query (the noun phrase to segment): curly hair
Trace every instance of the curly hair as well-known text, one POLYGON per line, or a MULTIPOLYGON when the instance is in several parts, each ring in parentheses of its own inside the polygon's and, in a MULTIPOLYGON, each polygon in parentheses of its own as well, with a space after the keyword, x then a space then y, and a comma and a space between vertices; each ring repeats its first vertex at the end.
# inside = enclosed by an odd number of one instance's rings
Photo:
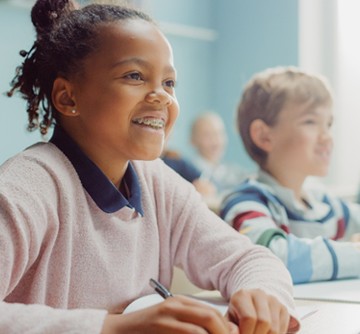
POLYGON ((16 68, 16 73, 11 83, 11 89, 7 94, 10 98, 17 90, 27 102, 26 110, 28 114, 28 131, 39 129, 43 136, 48 132, 49 127, 58 121, 58 113, 52 102, 51 94, 54 81, 59 76, 66 78, 70 76, 81 72, 83 60, 97 48, 99 39, 99 26, 104 24, 127 19, 138 19, 153 22, 151 18, 143 12, 127 6, 123 6, 104 4, 93 4, 80 8, 77 3, 71 0, 38 0, 33 7, 31 13, 32 22, 36 30, 37 37, 29 51, 20 50, 20 55, 25 58, 22 64, 16 68))

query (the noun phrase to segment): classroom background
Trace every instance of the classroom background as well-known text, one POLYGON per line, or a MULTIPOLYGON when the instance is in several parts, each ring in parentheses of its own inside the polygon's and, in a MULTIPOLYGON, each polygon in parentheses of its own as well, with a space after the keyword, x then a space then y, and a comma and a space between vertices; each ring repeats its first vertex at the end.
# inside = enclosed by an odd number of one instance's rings
MULTIPOLYGON (((324 181, 336 194, 348 198, 354 198, 358 192, 360 176, 360 155, 357 148, 360 142, 360 97, 358 91, 360 87, 360 42, 357 37, 360 27, 358 17, 360 2, 353 0, 203 0, 132 0, 134 4, 141 7, 156 19, 173 46, 178 77, 177 95, 182 111, 167 146, 190 158, 194 155, 189 138, 191 124, 195 116, 207 110, 218 112, 223 118, 227 127, 229 142, 224 161, 239 164, 249 171, 255 170, 255 165, 246 154, 234 125, 236 107, 244 85, 254 73, 269 67, 284 65, 293 65, 325 75, 333 88, 335 100, 334 151, 329 175, 324 181)), ((30 48, 35 35, 30 18, 30 10, 35 0, 0 0, 0 39, 1 43, 0 66, 0 163, 33 143, 42 139, 38 132, 30 133, 26 131, 25 102, 18 96, 9 99, 5 94, 14 75, 16 66, 23 60, 18 51, 30 48)))

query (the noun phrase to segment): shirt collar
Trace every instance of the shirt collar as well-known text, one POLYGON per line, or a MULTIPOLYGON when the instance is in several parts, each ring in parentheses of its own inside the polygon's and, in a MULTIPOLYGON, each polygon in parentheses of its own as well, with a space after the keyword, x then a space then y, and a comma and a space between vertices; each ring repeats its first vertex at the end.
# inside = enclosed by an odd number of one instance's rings
MULTIPOLYGON (((300 211, 303 211, 303 208, 298 202, 293 191, 292 190, 281 185, 278 182, 275 178, 264 170, 260 169, 258 175, 258 180, 263 183, 274 189, 276 193, 280 200, 286 203, 287 207, 300 211)), ((302 195, 307 202, 311 205, 312 199, 311 200, 303 188, 302 195)))
POLYGON ((328 216, 328 215, 332 214, 332 208, 328 201, 327 197, 319 191, 319 196, 314 196, 315 192, 318 187, 316 184, 308 184, 305 182, 303 190, 303 198, 308 202, 309 208, 305 210, 303 207, 298 204, 293 191, 279 184, 277 180, 264 170, 260 169, 258 173, 258 181, 262 183, 267 185, 269 189, 273 189, 278 197, 286 206, 290 211, 299 212, 305 215, 309 219, 321 219, 328 216))
POLYGON ((124 176, 124 180, 129 191, 129 199, 126 199, 123 195, 105 175, 84 153, 72 139, 59 125, 55 126, 53 135, 50 142, 57 146, 67 157, 74 167, 81 181, 83 186, 100 209, 107 213, 113 213, 121 209, 126 206, 134 209, 143 216, 143 211, 141 203, 141 190, 138 177, 130 161, 124 176))

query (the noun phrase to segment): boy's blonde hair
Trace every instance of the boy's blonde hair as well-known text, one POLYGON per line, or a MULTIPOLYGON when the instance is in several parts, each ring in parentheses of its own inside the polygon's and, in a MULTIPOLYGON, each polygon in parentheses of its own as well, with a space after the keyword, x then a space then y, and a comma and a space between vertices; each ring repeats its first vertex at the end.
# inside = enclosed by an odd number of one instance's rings
POLYGON ((267 158, 267 153, 257 146, 252 140, 250 133, 250 126, 254 120, 259 119, 266 123, 269 126, 275 126, 280 112, 286 106, 290 104, 302 105, 307 108, 315 108, 319 106, 327 105, 331 106, 332 102, 332 94, 325 78, 318 75, 311 74, 294 67, 277 67, 268 69, 262 72, 255 74, 245 86, 237 111, 237 127, 246 150, 253 160, 259 164, 259 166, 263 166, 267 158))

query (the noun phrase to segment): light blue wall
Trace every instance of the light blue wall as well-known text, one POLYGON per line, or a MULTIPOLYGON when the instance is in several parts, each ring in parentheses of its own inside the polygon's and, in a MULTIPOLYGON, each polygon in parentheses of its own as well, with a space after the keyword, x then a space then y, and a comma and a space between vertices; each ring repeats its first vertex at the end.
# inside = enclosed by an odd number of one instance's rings
MULTIPOLYGON (((215 101, 213 94, 213 68, 215 61, 215 41, 203 39, 199 37, 190 38, 179 33, 170 32, 164 30, 173 48, 175 65, 178 72, 178 84, 176 91, 180 106, 180 114, 168 144, 170 148, 175 149, 189 156, 193 153, 191 147, 189 139, 191 123, 197 114, 204 110, 213 108, 215 101)), ((161 27, 162 22, 168 23, 170 22, 177 25, 186 25, 190 27, 197 28, 213 29, 215 20, 214 15, 214 9, 212 5, 213 0, 171 0, 154 0, 143 2, 148 3, 147 8, 152 17, 154 17, 161 27)))
POLYGON ((182 111, 169 144, 170 147, 178 149, 190 158, 194 153, 189 143, 189 131, 192 120, 200 113, 208 109, 219 112, 225 120, 229 136, 229 144, 225 159, 242 165, 247 169, 254 169, 255 165, 248 156, 243 147, 234 125, 235 111, 243 86, 251 75, 268 67, 280 65, 298 65, 298 1, 274 0, 228 0, 224 1, 212 0, 184 0, 180 1, 152 0, 150 7, 152 15, 160 21, 173 22, 215 30, 219 37, 213 41, 207 41, 168 35, 174 49, 175 62, 179 72, 179 84, 177 92, 182 111))
MULTIPOLYGON (((298 63, 298 14, 297 1, 279 0, 195 0, 147 0, 143 1, 150 14, 160 23, 167 22, 207 29, 218 32, 218 38, 214 40, 187 37, 180 33, 164 30, 174 49, 175 62, 178 72, 178 81, 177 94, 181 107, 181 112, 168 146, 178 150, 190 157, 193 153, 189 141, 189 126, 196 115, 207 109, 218 111, 224 118, 229 131, 230 141, 226 159, 243 165, 248 168, 254 168, 242 147, 234 128, 234 111, 243 85, 253 73, 269 66, 298 63)), ((23 60, 17 53, 22 49, 29 49, 33 42, 34 34, 29 14, 30 9, 16 8, 0 2, 0 39, 3 47, 0 56, 0 93, 7 91, 16 66, 23 60)), ((41 138, 37 132, 30 134, 25 131, 26 123, 25 103, 18 97, 9 99, 1 93, 0 98, 0 162, 41 138)))
POLYGON ((27 117, 25 110, 25 102, 19 97, 8 98, 5 94, 9 89, 9 84, 15 73, 15 68, 21 63, 22 58, 19 54, 20 49, 30 49, 34 38, 34 34, 29 15, 29 10, 21 8, 15 8, 4 3, 0 3, 0 39, 1 43, 0 62, 0 163, 10 156, 14 154, 35 141, 39 140, 41 136, 36 133, 29 133, 26 131, 27 117))
POLYGON ((213 3, 215 3, 219 0, 155 0, 144 0, 143 2, 146 10, 158 21, 175 22, 187 25, 207 28, 211 28, 214 26, 213 7, 213 3))
POLYGON ((214 1, 216 13, 216 28, 219 34, 216 47, 216 62, 214 67, 216 71, 214 83, 215 109, 224 117, 229 133, 229 140, 230 144, 225 158, 230 161, 238 162, 250 169, 255 167, 243 148, 234 124, 236 108, 244 85, 253 74, 266 68, 279 65, 298 65, 298 1, 278 0, 229 0, 225 1, 214 1))

